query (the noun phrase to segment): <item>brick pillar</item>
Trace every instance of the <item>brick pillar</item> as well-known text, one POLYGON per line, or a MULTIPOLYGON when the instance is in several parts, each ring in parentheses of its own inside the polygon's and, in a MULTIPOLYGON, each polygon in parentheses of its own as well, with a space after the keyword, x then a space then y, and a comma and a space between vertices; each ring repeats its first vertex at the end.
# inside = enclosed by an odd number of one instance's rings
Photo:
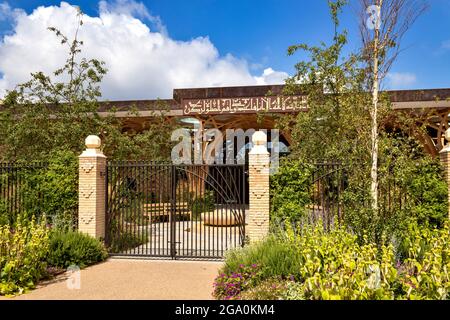
MULTIPOLYGON (((444 168, 445 181, 447 182, 449 196, 448 194, 449 214, 449 219, 450 217, 450 143, 447 142, 446 146, 440 151, 440 159, 442 164, 444 168)), ((450 129, 446 129, 448 130, 445 133, 445 139, 450 142, 450 129)))
POLYGON ((100 149, 101 141, 99 137, 91 135, 86 138, 85 143, 87 148, 79 157, 79 207, 78 230, 99 239, 104 239, 105 235, 105 186, 106 158, 100 149))
POLYGON ((249 153, 249 219, 247 227, 247 234, 250 242, 261 240, 269 233, 269 213, 270 209, 269 186, 270 156, 266 147, 267 141, 267 137, 265 133, 261 131, 257 131, 252 135, 253 147, 249 153))

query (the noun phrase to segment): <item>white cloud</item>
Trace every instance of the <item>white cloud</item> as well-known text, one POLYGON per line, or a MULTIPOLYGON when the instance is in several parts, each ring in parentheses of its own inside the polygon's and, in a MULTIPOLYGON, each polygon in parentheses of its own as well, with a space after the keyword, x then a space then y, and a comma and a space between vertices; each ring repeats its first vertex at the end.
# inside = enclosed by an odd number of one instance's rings
POLYGON ((165 26, 159 16, 154 16, 149 12, 147 8, 142 2, 138 2, 131 0, 117 0, 114 2, 108 2, 103 0, 99 2, 99 8, 100 12, 114 14, 122 14, 128 16, 136 17, 141 19, 150 21, 155 26, 158 31, 167 35, 167 30, 165 26))
POLYGON ((1 3, 0 4, 0 21, 10 20, 15 18, 24 12, 23 10, 19 9, 15 9, 11 8, 9 4, 5 2, 1 3))
POLYGON ((410 73, 390 72, 392 73, 387 74, 387 79, 389 88, 392 89, 403 89, 408 87, 414 84, 417 80, 416 74, 410 73))
MULTIPOLYGON (((79 38, 84 41, 82 55, 89 58, 96 58, 105 61, 109 71, 102 84, 103 97, 109 99, 134 99, 171 98, 173 88, 268 84, 282 83, 287 74, 267 67, 261 76, 253 76, 250 72, 249 64, 246 60, 237 58, 229 54, 221 55, 208 37, 200 37, 187 41, 178 41, 169 37, 160 19, 151 15, 143 4, 128 0, 119 0, 112 4, 103 1, 99 3, 99 17, 84 16, 84 24, 80 31, 79 38), (143 20, 149 20, 156 30, 150 30, 143 20)), ((13 88, 15 84, 29 80, 29 73, 40 70, 49 74, 64 63, 68 48, 60 46, 54 34, 46 29, 50 26, 55 26, 70 38, 74 36, 76 24, 76 7, 62 1, 59 6, 38 7, 29 15, 22 11, 9 8, 8 14, 13 17, 15 22, 13 33, 5 36, 0 44, 0 73, 4 74, 0 81, 0 96, 8 89, 13 88)))
POLYGON ((448 41, 443 41, 442 44, 442 48, 447 50, 450 49, 450 40, 446 40, 448 41))
POLYGON ((7 19, 11 16, 11 7, 6 3, 0 3, 0 21, 7 19))
POLYGON ((275 71, 271 68, 266 68, 263 72, 262 76, 258 77, 255 77, 257 84, 263 85, 269 83, 283 83, 287 79, 289 75, 287 73, 283 72, 275 71))

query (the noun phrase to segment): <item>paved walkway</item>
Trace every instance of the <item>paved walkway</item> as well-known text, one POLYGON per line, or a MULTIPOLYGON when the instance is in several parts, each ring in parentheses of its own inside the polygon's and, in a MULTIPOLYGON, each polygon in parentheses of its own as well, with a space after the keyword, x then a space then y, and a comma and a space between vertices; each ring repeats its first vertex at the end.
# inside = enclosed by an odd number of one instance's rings
POLYGON ((119 299, 140 300, 144 299, 159 300, 212 299, 213 282, 222 262, 198 261, 167 261, 119 259, 116 258, 81 270, 81 289, 68 289, 67 274, 63 274, 51 281, 40 285, 29 293, 19 296, 13 299, 100 299, 104 300, 111 299, 119 299))

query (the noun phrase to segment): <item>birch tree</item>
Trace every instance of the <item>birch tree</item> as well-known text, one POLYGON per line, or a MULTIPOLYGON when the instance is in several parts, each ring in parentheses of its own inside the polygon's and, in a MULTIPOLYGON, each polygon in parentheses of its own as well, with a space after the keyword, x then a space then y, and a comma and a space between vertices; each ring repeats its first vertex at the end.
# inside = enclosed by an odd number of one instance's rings
POLYGON ((361 9, 360 20, 360 32, 363 44, 362 57, 367 64, 367 86, 371 93, 372 97, 372 104, 370 108, 371 124, 371 185, 370 189, 372 204, 372 209, 376 214, 378 211, 378 156, 379 148, 378 115, 380 100, 380 90, 382 83, 389 71, 392 65, 401 51, 401 41, 403 37, 421 14, 426 10, 428 6, 426 0, 360 0, 361 9))

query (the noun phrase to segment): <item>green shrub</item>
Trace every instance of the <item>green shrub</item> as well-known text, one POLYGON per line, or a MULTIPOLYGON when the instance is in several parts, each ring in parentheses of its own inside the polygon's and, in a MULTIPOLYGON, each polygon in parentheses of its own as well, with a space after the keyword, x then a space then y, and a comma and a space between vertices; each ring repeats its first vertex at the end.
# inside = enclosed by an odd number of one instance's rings
POLYGON ((442 227, 444 223, 448 218, 448 186, 443 173, 442 164, 436 159, 432 159, 426 156, 425 158, 410 164, 409 166, 404 166, 403 171, 404 180, 403 184, 408 195, 409 199, 406 209, 411 217, 417 220, 420 225, 434 227, 442 227))
POLYGON ((190 208, 192 213, 192 217, 194 220, 198 220, 200 218, 200 214, 204 212, 209 212, 215 209, 214 192, 212 191, 206 191, 202 197, 200 197, 196 198, 191 201, 190 208))
POLYGON ((149 237, 147 231, 140 234, 136 234, 132 232, 128 231, 115 231, 111 230, 110 235, 112 237, 111 242, 109 246, 109 251, 114 253, 118 253, 126 251, 135 248, 148 242, 149 237), (120 232, 117 234, 114 232, 120 232))
POLYGON ((284 281, 274 278, 276 279, 270 279, 266 280, 251 288, 243 292, 239 295, 239 299, 244 300, 279 300, 285 297, 285 293, 288 289, 289 281, 284 281))
POLYGON ((312 168, 298 161, 293 161, 289 158, 289 162, 282 163, 277 173, 271 176, 270 183, 271 209, 271 220, 275 222, 279 222, 287 219, 294 222, 299 220, 306 215, 306 210, 305 206, 311 202, 309 188, 310 190, 311 172, 312 168))
POLYGON ((25 221, 20 214, 14 227, 7 225, 0 226, 0 295, 20 294, 28 289, 33 288, 38 280, 43 276, 46 268, 45 258, 49 250, 49 232, 45 223, 45 218, 38 224, 33 217, 30 221, 25 221))
POLYGON ((75 153, 68 151, 54 151, 48 155, 48 164, 34 167, 25 163, 13 174, 7 173, 0 175, 0 186, 3 179, 11 180, 11 184, 18 183, 15 187, 13 196, 0 200, 0 224, 14 224, 19 210, 21 214, 26 213, 31 213, 37 216, 45 214, 51 224, 55 216, 70 215, 72 220, 76 220, 76 214, 78 207, 78 159, 75 153))
POLYGON ((56 231, 52 231, 50 237, 50 250, 47 259, 48 264, 55 267, 66 268, 72 265, 76 265, 82 268, 98 262, 100 262, 106 259, 108 255, 102 243, 96 239, 88 235, 73 231, 66 232, 56 231))
POLYGON ((408 223, 412 220, 425 227, 441 227, 448 218, 448 187, 443 175, 442 167, 438 160, 426 156, 416 159, 400 156, 396 159, 380 164, 379 171, 379 211, 376 215, 370 207, 370 178, 367 172, 350 168, 348 184, 341 194, 343 206, 345 224, 352 229, 362 244, 364 235, 371 241, 385 244, 390 242, 394 238, 401 240, 408 228, 408 223))
POLYGON ((403 244, 407 251, 407 257, 399 267, 399 271, 401 275, 402 290, 406 299, 450 299, 450 223, 447 221, 442 229, 430 229, 414 223, 409 224, 408 229, 408 236, 404 237, 403 244))
POLYGON ((264 279, 280 276, 287 278, 291 276, 299 276, 301 262, 301 258, 298 251, 292 242, 280 240, 280 236, 270 236, 264 241, 259 242, 241 249, 236 249, 232 250, 227 253, 223 271, 226 274, 230 274, 238 269, 240 265, 256 265, 260 266, 262 275, 264 279))
POLYGON ((51 222, 50 220, 52 230, 56 230, 62 232, 67 232, 76 230, 78 222, 75 220, 77 220, 77 216, 72 213, 74 212, 58 212, 51 217, 51 222))
POLYGON ((255 286, 259 283, 263 277, 259 266, 255 264, 248 266, 241 264, 236 270, 236 272, 226 273, 222 273, 215 279, 214 286, 214 290, 213 295, 218 299, 226 300, 239 299, 242 292, 255 286))
MULTIPOLYGON (((76 154, 70 151, 56 151, 49 156, 49 161, 47 169, 37 174, 35 184, 37 188, 36 192, 44 196, 36 202, 39 206, 40 210, 46 213, 47 216, 52 217, 58 214, 69 214, 73 215, 77 212, 78 202, 78 159, 76 154)), ((35 197, 40 197, 36 193, 35 197)))
POLYGON ((305 225, 295 231, 288 226, 285 233, 270 237, 264 241, 233 252, 228 256, 222 271, 226 277, 237 273, 240 264, 257 263, 261 268, 260 276, 254 281, 241 290, 237 296, 242 298, 275 297, 286 299, 336 300, 341 299, 355 300, 398 299, 450 299, 450 223, 446 222, 443 229, 429 229, 417 224, 410 224, 408 236, 403 240, 403 250, 407 253, 403 261, 397 261, 393 244, 381 245, 368 241, 359 244, 356 235, 349 233, 344 227, 334 227, 327 232, 320 223, 313 226, 305 225), (274 279, 279 279, 276 289, 284 286, 284 293, 272 295, 273 291, 267 283, 273 283, 274 279), (274 263, 274 257, 278 257, 280 263, 274 263))
POLYGON ((2 199, 0 199, 0 226, 6 225, 10 224, 11 219, 12 220, 11 216, 8 211, 6 201, 5 201, 2 199))

